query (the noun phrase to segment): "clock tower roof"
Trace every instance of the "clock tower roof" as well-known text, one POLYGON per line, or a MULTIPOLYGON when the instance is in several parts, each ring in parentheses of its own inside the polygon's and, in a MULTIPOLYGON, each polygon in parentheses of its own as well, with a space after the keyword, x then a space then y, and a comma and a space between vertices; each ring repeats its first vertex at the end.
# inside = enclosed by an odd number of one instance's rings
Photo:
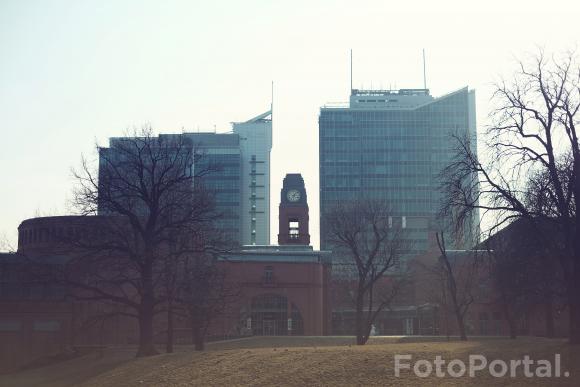
POLYGON ((281 190, 281 199, 279 209, 279 228, 278 241, 279 245, 310 245, 308 205, 306 191, 304 181, 301 174, 287 174, 283 181, 283 186, 281 190))
POLYGON ((299 206, 307 206, 307 196, 304 181, 301 174, 297 173, 291 173, 287 174, 283 181, 283 186, 281 192, 281 196, 280 205, 299 206))

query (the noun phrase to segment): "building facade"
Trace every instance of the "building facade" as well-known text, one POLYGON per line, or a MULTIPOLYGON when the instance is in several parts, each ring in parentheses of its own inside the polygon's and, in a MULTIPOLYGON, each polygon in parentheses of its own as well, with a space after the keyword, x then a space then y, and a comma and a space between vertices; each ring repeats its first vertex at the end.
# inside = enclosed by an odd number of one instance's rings
POLYGON ((228 282, 239 289, 240 300, 228 307, 221 324, 216 325, 217 333, 223 335, 329 335, 331 330, 331 312, 330 293, 331 257, 329 251, 315 251, 310 244, 307 192, 301 174, 287 174, 283 181, 279 209, 279 226, 278 245, 257 245, 245 246, 237 252, 230 254, 220 262, 228 282))
POLYGON ((270 243, 270 154, 272 146, 272 109, 247 121, 233 123, 233 132, 238 135, 240 140, 241 170, 241 238, 243 244, 250 245, 266 245, 270 243))
POLYGON ((239 251, 229 255, 220 264, 224 271, 228 283, 239 288, 239 300, 228 305, 222 319, 216 322, 211 329, 212 334, 222 336, 259 335, 330 335, 330 303, 329 296, 331 258, 329 251, 315 251, 311 246, 293 245, 285 245, 259 246, 246 246, 239 251))
POLYGON ((240 208, 242 200, 242 158, 239 135, 234 134, 194 133, 184 133, 183 135, 198 149, 202 156, 194 167, 201 171, 212 170, 199 179, 204 188, 214 196, 216 211, 219 215, 215 222, 217 227, 232 241, 241 243, 242 239, 241 227, 242 215, 240 208))
MULTIPOLYGON (((190 147, 200 156, 192 159, 192 170, 207 171, 197 181, 213 195, 216 205, 216 213, 220 215, 216 224, 232 242, 242 245, 269 244, 270 238, 270 154, 272 143, 272 123, 270 110, 245 122, 233 123, 233 133, 200 133, 160 134, 158 138, 161 144, 176 142, 190 147)), ((100 148, 100 165, 116 161, 115 154, 123 142, 130 141, 131 137, 116 137, 109 140, 109 147, 100 148)), ((105 216, 107 211, 98 211, 105 216)))
MULTIPOLYGON (((466 87, 438 98, 432 97, 427 89, 375 90, 352 90, 349 104, 345 106, 326 106, 321 108, 319 119, 319 148, 321 235, 321 249, 330 249, 326 235, 325 214, 338 202, 363 198, 386 200, 398 222, 406 229, 414 253, 426 251, 428 243, 428 232, 438 227, 437 213, 440 207, 439 174, 453 156, 451 135, 468 136, 475 140, 476 131, 474 91, 466 87)), ((470 223, 477 224, 477 218, 470 223)))

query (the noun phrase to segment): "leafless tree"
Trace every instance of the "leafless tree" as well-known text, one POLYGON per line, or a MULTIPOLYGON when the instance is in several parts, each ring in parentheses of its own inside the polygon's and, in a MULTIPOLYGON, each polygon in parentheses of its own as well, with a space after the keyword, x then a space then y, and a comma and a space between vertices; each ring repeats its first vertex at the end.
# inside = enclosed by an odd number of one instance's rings
POLYGON ((485 157, 478 158, 472 143, 475 139, 455 137, 457 149, 455 160, 442 172, 446 200, 444 207, 449 214, 453 213, 458 224, 474 211, 482 210, 482 216, 493 216, 494 229, 500 228, 517 218, 554 222, 563 237, 563 248, 566 254, 558 254, 560 265, 565 277, 570 318, 569 338, 571 343, 580 345, 580 232, 577 209, 580 198, 580 147, 577 133, 580 104, 580 68, 573 52, 547 57, 541 49, 529 62, 520 62, 512 80, 497 83, 493 99, 496 107, 491 113, 491 124, 486 132, 485 157), (530 197, 530 185, 534 185, 535 189, 530 197))
POLYGON ((214 253, 206 252, 195 255, 189 260, 181 276, 179 291, 179 301, 191 328, 192 340, 194 344, 195 350, 202 351, 205 347, 205 340, 210 323, 223 313, 227 305, 239 297, 239 290, 235 285, 226 281, 226 271, 215 263, 218 258, 214 253))
POLYGON ((363 345, 367 342, 373 323, 379 314, 389 306, 402 284, 396 276, 392 277, 393 282, 386 292, 380 290, 387 275, 395 269, 396 264, 409 247, 407 242, 404 238, 404 231, 400 224, 394 224, 392 214, 387 202, 377 200, 364 199, 345 203, 338 205, 329 212, 325 220, 328 227, 328 239, 336 257, 343 258, 338 264, 352 270, 347 270, 347 275, 352 274, 355 281, 354 299, 356 308, 355 321, 356 339, 358 345, 363 345))
POLYGON ((199 169, 198 162, 203 155, 184 136, 156 137, 150 127, 145 127, 129 136, 111 141, 110 148, 99 148, 99 166, 98 173, 83 159, 81 170, 74 172, 77 183, 74 200, 75 207, 83 215, 100 215, 97 235, 89 237, 81 235, 74 239, 76 253, 71 265, 79 268, 67 276, 67 283, 74 287, 78 297, 87 300, 113 303, 122 307, 118 313, 137 318, 139 325, 139 345, 137 356, 147 356, 157 353, 153 343, 153 327, 154 317, 166 309, 169 294, 163 291, 169 265, 179 265, 178 260, 183 251, 192 251, 196 233, 217 218, 212 198, 197 180, 211 171, 212 167, 199 169), (174 240, 181 240, 179 245, 171 245, 174 240))
POLYGON ((183 317, 188 322, 192 332, 192 340, 197 350, 203 350, 208 326, 223 312, 227 304, 233 302, 238 293, 237 287, 226 280, 225 272, 219 267, 219 260, 226 259, 228 253, 235 249, 235 243, 222 230, 209 223, 197 228, 194 239, 188 239, 183 246, 183 240, 175 240, 172 244, 173 258, 165 260, 164 285, 167 313, 167 331, 166 352, 173 352, 174 333, 174 314, 183 317))
POLYGON ((460 259, 453 260, 448 253, 443 233, 437 233, 436 237, 438 247, 441 253, 437 268, 444 285, 444 290, 443 294, 445 299, 449 299, 451 308, 456 320, 460 336, 460 340, 467 340, 465 318, 470 306, 474 301, 473 291, 473 286, 476 281, 476 258, 473 253, 468 251, 469 255, 463 263, 460 259))
POLYGON ((13 245, 8 236, 5 232, 1 232, 3 233, 0 233, 0 252, 12 252, 16 251, 16 250, 13 245))

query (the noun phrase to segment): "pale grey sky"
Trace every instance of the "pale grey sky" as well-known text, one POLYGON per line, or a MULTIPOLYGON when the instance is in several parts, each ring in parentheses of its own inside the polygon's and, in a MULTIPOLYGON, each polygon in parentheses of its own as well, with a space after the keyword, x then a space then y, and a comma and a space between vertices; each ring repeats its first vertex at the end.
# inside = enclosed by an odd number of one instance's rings
POLYGON ((65 214, 72 186, 70 168, 78 165, 81 153, 92 156, 94 140, 104 144, 108 137, 122 134, 127 127, 149 123, 159 132, 209 130, 230 131, 230 122, 248 119, 269 108, 271 80, 275 82, 274 145, 272 152, 272 241, 276 240, 277 210, 282 179, 287 172, 302 172, 309 194, 313 245, 318 246, 318 109, 326 102, 347 101, 349 84, 348 50, 354 49, 354 87, 413 88, 422 87, 421 49, 426 48, 428 86, 436 97, 466 85, 477 90, 478 127, 485 125, 491 82, 513 69, 514 59, 540 46, 553 50, 578 47, 580 8, 578 1, 300 1, 206 1, 80 0, 56 1, 0 0, 0 232, 16 243, 16 229, 21 221, 37 214, 65 214))

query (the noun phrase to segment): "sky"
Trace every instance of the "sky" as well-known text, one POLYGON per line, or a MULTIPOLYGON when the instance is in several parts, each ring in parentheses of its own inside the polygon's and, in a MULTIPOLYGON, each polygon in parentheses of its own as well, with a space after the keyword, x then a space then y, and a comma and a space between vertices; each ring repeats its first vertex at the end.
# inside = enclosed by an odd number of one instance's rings
POLYGON ((282 180, 286 173, 302 173, 307 186, 313 246, 318 247, 318 114, 322 104, 349 100, 349 50, 353 49, 353 84, 355 88, 421 88, 423 84, 422 48, 426 51, 427 86, 436 97, 466 86, 476 89, 478 131, 485 129, 493 82, 515 70, 515 61, 542 47, 549 51, 579 48, 580 2, 570 1, 352 1, 332 0, 257 1, 213 1, 78 0, 62 1, 0 0, 0 234, 16 245, 17 228, 22 220, 39 215, 63 215, 72 212, 70 200, 74 182, 70 169, 79 166, 82 153, 96 163, 95 144, 106 145, 108 137, 121 135, 128 128, 149 124, 159 133, 177 133, 183 131, 231 131, 231 122, 247 120, 269 109, 274 81, 274 104, 271 191, 272 242, 276 240, 277 210, 282 180))

